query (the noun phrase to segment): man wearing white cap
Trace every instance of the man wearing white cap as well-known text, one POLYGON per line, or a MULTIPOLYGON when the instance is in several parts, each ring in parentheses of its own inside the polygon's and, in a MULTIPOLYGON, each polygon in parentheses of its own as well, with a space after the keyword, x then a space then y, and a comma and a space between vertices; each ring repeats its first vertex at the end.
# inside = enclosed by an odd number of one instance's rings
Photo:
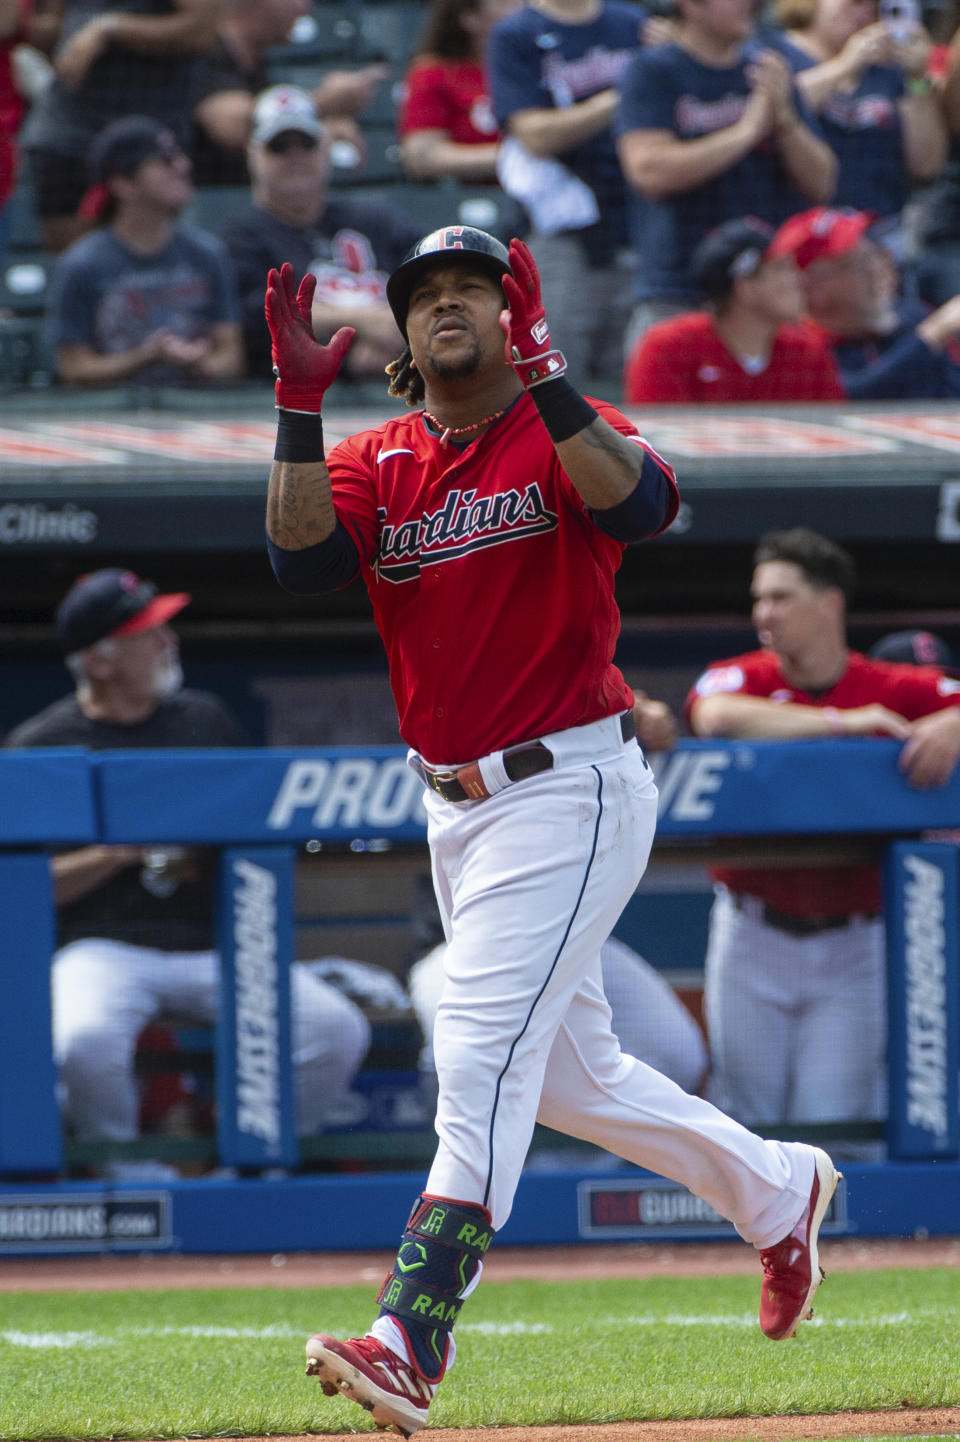
MULTIPOLYGON (((65 1117, 81 1140, 127 1142, 137 1138, 138 1099, 132 1070, 138 1033, 159 1015, 176 1012, 207 1023, 215 1020, 219 969, 213 934, 216 865, 212 850, 95 844, 59 854, 51 860, 60 945, 52 966, 53 1036, 65 1117)), ((163 594, 129 570, 106 568, 81 577, 62 600, 56 615, 57 634, 76 690, 16 727, 3 744, 9 748, 76 746, 91 749, 244 746, 240 726, 218 698, 204 691, 183 689, 177 638, 169 623, 192 599, 185 593, 163 594)), ((296 965, 291 973, 293 1057, 301 1133, 315 1132, 336 1109, 369 1045, 369 1025, 360 1009, 342 993, 296 965)), ((113 1179, 155 1180, 173 1172, 156 1162, 109 1163, 104 1174, 113 1179)))
POLYGON ((345 369, 348 377, 382 376, 385 367, 396 355, 400 336, 385 297, 386 278, 418 238, 417 226, 393 209, 378 202, 328 195, 330 161, 328 139, 310 96, 297 86, 277 85, 263 92, 256 102, 247 164, 252 180, 252 208, 226 221, 220 232, 237 269, 248 375, 269 376, 273 368, 263 306, 263 276, 288 259, 300 274, 311 271, 319 278, 312 312, 315 336, 325 343, 341 325, 350 325, 358 331, 345 369))

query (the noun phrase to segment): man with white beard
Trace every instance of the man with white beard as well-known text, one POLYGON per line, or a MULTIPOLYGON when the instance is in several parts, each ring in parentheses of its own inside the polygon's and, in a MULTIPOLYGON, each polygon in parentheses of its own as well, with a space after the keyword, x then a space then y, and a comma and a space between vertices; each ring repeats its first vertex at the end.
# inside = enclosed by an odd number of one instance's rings
MULTIPOLYGON (((161 1014, 173 1013, 212 1023, 216 1014, 220 960, 213 948, 217 853, 211 848, 92 844, 53 856, 51 863, 59 945, 52 966, 53 1037, 65 1118, 79 1140, 127 1142, 138 1136, 138 1102, 133 1063, 138 1033, 161 1014)), ((91 750, 232 747, 248 744, 237 721, 214 694, 182 687, 178 640, 169 623, 192 599, 185 593, 164 594, 129 570, 107 567, 82 577, 71 587, 56 611, 56 630, 76 689, 15 728, 3 743, 8 748, 76 746, 91 750)), ((301 967, 294 967, 291 978, 293 1059, 300 1133, 315 1132, 342 1098, 369 1045, 369 1023, 354 1002, 301 967)), ((113 1162, 103 1170, 110 1179, 160 1180, 178 1173, 155 1162, 113 1162)))

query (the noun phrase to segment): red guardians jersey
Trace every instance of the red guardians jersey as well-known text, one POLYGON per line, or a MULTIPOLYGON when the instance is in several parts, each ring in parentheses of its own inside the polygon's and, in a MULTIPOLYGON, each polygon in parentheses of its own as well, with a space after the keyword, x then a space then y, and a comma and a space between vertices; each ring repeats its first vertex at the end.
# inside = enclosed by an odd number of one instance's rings
MULTIPOLYGON (((387 654, 401 733, 406 743, 433 764, 465 764, 493 751, 555 731, 586 724, 631 707, 632 693, 612 661, 620 624, 613 588, 624 545, 600 530, 564 472, 532 398, 524 392, 500 420, 461 451, 430 433, 419 410, 342 441, 327 457, 337 515, 354 540, 387 654)), ((637 440, 668 479, 673 498, 664 525, 671 523, 679 502, 673 472, 639 437, 634 427, 612 405, 592 400, 599 414, 621 433, 637 440)))
POLYGON ((826 401, 843 399, 845 395, 834 354, 825 336, 811 326, 779 326, 768 362, 763 369, 751 371, 727 348, 708 312, 685 313, 654 324, 641 337, 628 358, 624 378, 624 397, 627 403, 757 403, 779 401, 826 401))
MULTIPOLYGON (((931 667, 884 662, 851 650, 846 671, 831 689, 815 696, 794 688, 783 676, 776 652, 759 650, 711 665, 699 678, 685 700, 685 715, 688 721, 693 704, 698 698, 717 693, 735 693, 768 698, 776 702, 831 707, 841 711, 877 702, 911 721, 960 702, 960 682, 931 667)), ((840 916, 860 912, 879 912, 882 904, 879 868, 871 865, 834 868, 713 868, 710 875, 733 891, 755 895, 779 910, 798 915, 840 916)))

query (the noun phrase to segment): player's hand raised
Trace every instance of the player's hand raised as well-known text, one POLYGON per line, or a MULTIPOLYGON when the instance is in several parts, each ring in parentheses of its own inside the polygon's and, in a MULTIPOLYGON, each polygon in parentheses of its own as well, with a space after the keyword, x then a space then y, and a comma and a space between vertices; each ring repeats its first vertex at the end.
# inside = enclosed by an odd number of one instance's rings
POLYGON ((266 320, 271 334, 277 401, 281 408, 316 413, 320 412, 323 395, 336 378, 345 355, 356 333, 353 327, 341 327, 326 346, 317 341, 313 333, 311 314, 317 276, 308 272, 297 287, 295 272, 289 263, 284 263, 279 272, 272 268, 268 275, 265 303, 266 320))
POLYGON ((502 276, 502 284, 508 308, 500 313, 500 323, 506 337, 505 356, 527 389, 564 374, 567 362, 561 351, 551 348, 549 329, 541 296, 540 278, 532 254, 522 241, 512 239, 509 248, 509 258, 512 274, 502 276))

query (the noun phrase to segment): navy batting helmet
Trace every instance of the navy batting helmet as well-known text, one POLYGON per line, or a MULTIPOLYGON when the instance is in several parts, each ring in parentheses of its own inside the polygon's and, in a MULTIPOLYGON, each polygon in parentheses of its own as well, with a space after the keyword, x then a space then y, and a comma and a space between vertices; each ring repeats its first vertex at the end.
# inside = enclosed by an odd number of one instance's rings
POLYGON ((410 296, 414 285, 421 274, 441 261, 463 259, 498 278, 510 272, 508 249, 491 234, 470 226, 452 225, 438 229, 421 239, 408 253, 387 281, 386 295, 401 332, 406 335, 406 321, 410 296))

